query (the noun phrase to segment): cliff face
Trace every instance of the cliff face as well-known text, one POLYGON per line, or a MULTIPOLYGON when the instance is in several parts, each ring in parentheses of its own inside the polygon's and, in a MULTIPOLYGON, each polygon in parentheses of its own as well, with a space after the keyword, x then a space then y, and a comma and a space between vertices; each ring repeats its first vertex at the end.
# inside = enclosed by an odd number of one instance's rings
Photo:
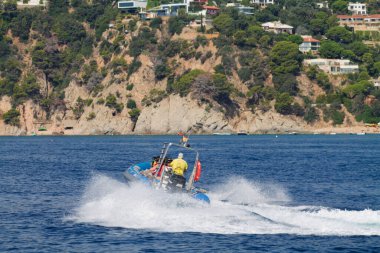
MULTIPOLYGON (((157 52, 145 51, 134 59, 128 53, 129 47, 123 47, 118 54, 113 54, 108 63, 100 56, 100 45, 93 49, 92 56, 86 60, 85 64, 95 61, 97 65, 97 72, 104 72, 104 78, 97 84, 103 88, 96 93, 88 89, 80 80, 84 73, 83 68, 73 77, 69 85, 64 90, 63 107, 48 112, 37 103, 30 99, 16 106, 20 114, 20 122, 19 127, 8 125, 0 119, 0 135, 30 135, 34 134, 43 135, 58 134, 73 135, 122 134, 175 134, 179 131, 197 134, 222 132, 229 133, 237 132, 262 133, 313 132, 337 132, 364 131, 368 132, 377 130, 361 128, 350 113, 346 111, 346 118, 343 124, 338 128, 333 128, 331 122, 318 121, 308 125, 301 117, 291 115, 285 116, 277 113, 274 107, 274 101, 270 102, 265 110, 255 109, 247 105, 247 99, 238 95, 234 95, 233 99, 237 110, 233 115, 227 115, 224 107, 214 101, 202 101, 191 91, 188 95, 182 96, 178 94, 164 92, 167 88, 168 77, 158 80, 155 76, 155 68, 158 63, 157 52), (123 59, 129 67, 136 60, 142 64, 134 73, 128 75, 126 70, 116 71, 109 65, 116 59, 123 59), (114 95, 117 103, 123 106, 119 111, 112 106, 107 106, 107 98, 110 94, 114 95), (129 100, 134 100, 140 113, 137 117, 133 117, 130 108, 126 108, 129 100), (148 104, 143 101, 152 96, 152 90, 164 95, 160 98, 148 104)), ((203 61, 199 58, 193 57, 185 59, 178 55, 172 56, 167 59, 168 64, 176 76, 180 76, 192 69, 198 69, 206 73, 214 73, 214 67, 222 62, 212 39, 206 44, 195 49, 201 55, 207 54, 212 55, 203 61)), ((324 93, 322 89, 303 74, 298 78, 300 94, 314 99, 320 94, 324 93)), ((17 47, 25 65, 25 69, 33 69, 30 53, 35 43, 33 40, 29 44, 21 43, 15 38, 13 44, 17 47)), ((228 82, 232 84, 235 90, 235 94, 246 94, 249 89, 240 80, 236 70, 232 70, 232 74, 228 78, 228 82)), ((193 43, 200 34, 191 28, 185 28, 181 35, 175 35, 171 39, 193 43)), ((3 114, 12 108, 11 97, 3 96, 0 101, 0 114, 3 114)), ((51 92, 52 86, 45 80, 43 75, 38 74, 38 81, 40 85, 42 94, 51 92)), ((102 37, 112 43, 116 36, 112 31, 107 31, 102 37)), ((134 34, 124 35, 124 39, 130 43, 133 36, 139 35, 137 30, 134 34)), ((265 82, 266 87, 274 87, 270 75, 265 82)), ((163 41, 164 31, 156 34, 159 41, 163 41)), ((296 97, 296 102, 303 103, 301 97, 296 97)), ((319 109, 320 116, 324 113, 319 109)))

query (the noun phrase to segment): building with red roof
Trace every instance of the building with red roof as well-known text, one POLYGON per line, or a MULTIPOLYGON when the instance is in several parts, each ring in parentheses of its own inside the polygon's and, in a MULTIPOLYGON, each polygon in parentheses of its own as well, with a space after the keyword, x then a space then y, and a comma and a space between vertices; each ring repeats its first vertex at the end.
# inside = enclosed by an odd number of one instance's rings
POLYGON ((204 9, 206 10, 206 14, 209 15, 215 15, 221 10, 218 7, 214 6, 203 6, 203 10, 204 9))
POLYGON ((319 50, 320 46, 320 41, 311 37, 312 36, 302 36, 303 40, 303 43, 299 45, 299 50, 303 53, 309 53, 309 52, 313 54, 317 54, 319 50))
POLYGON ((356 31, 380 31, 380 14, 374 14, 372 15, 337 15, 337 17, 339 21, 339 25, 342 26, 347 26, 352 28, 356 31))

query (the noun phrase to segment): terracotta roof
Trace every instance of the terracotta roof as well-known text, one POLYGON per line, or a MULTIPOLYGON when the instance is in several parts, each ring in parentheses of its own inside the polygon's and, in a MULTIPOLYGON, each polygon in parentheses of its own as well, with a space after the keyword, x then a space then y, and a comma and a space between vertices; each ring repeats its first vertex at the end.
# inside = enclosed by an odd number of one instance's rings
POLYGON ((303 40, 305 42, 320 42, 320 41, 311 37, 304 37, 303 40))
POLYGON ((371 15, 338 15, 336 16, 340 19, 355 18, 364 18, 362 19, 368 18, 366 19, 371 18, 380 18, 380 14, 375 14, 371 15))
POLYGON ((214 6, 203 6, 204 9, 209 10, 220 10, 218 7, 214 6))

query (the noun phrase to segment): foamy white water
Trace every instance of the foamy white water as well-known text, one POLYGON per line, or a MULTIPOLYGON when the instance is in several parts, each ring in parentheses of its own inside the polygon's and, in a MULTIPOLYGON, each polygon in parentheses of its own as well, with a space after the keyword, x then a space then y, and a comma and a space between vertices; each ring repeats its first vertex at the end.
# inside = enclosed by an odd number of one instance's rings
POLYGON ((307 235, 380 235, 380 211, 367 209, 360 211, 352 211, 313 206, 287 206, 292 201, 285 189, 275 184, 265 185, 248 181, 242 178, 232 178, 222 185, 214 187, 210 193, 211 204, 209 205, 193 199, 185 194, 169 194, 151 189, 141 184, 134 184, 128 185, 103 175, 97 175, 92 178, 87 187, 80 203, 69 219, 81 223, 89 223, 111 227, 119 227, 167 232, 192 232, 230 234, 277 234, 281 233, 307 235))

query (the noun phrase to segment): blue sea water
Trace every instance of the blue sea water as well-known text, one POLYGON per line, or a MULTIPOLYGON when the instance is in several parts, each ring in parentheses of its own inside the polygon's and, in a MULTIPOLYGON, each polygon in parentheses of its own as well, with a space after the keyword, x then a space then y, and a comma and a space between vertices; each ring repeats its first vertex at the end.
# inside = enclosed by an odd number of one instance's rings
POLYGON ((325 136, 320 135, 312 136, 305 135, 285 136, 266 135, 262 136, 191 136, 191 144, 200 151, 203 170, 200 186, 208 189, 212 204, 206 205, 179 194, 172 195, 146 188, 138 184, 126 184, 121 173, 131 164, 148 160, 158 153, 164 141, 178 141, 178 136, 121 136, 99 137, 0 137, 0 252, 222 252, 380 252, 380 135, 353 136, 347 135, 325 136))

